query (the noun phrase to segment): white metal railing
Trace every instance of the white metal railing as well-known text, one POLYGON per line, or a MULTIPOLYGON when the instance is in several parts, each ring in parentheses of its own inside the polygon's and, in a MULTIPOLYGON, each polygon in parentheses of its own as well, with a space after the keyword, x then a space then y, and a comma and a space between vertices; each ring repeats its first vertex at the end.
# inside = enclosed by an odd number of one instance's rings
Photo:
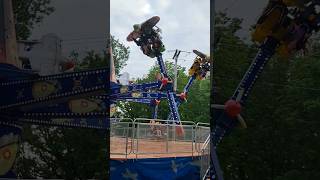
POLYGON ((138 118, 134 120, 128 119, 112 118, 110 132, 111 139, 110 144, 111 148, 110 155, 123 155, 125 159, 130 154, 134 154, 136 158, 140 155, 153 154, 160 154, 189 153, 193 156, 203 153, 201 148, 206 142, 206 138, 210 132, 210 128, 208 123, 199 123, 195 124, 194 122, 186 121, 181 121, 184 132, 184 136, 177 136, 176 131, 177 125, 170 120, 138 118), (150 124, 151 121, 157 122, 157 124, 150 124), (147 149, 146 146, 150 146, 147 149))
POLYGON ((112 154, 117 155, 124 155, 126 159, 128 155, 132 153, 133 149, 131 148, 133 147, 132 143, 133 126, 133 122, 132 120, 127 118, 123 119, 117 118, 111 118, 110 121, 110 146, 112 154))
POLYGON ((170 124, 171 120, 161 120, 147 119, 139 118, 134 121, 136 129, 135 131, 136 135, 134 139, 135 139, 135 144, 134 144, 136 156, 146 154, 161 154, 184 153, 191 153, 193 157, 194 149, 194 145, 193 141, 194 137, 194 129, 195 125, 194 122, 183 121, 181 126, 184 130, 184 136, 176 136, 176 128, 181 125, 176 125, 175 123, 171 123, 170 124), (144 146, 146 141, 151 142, 153 147, 154 146, 158 148, 150 148, 146 149, 144 146), (160 123, 158 124, 151 124, 148 122, 153 121, 160 123), (175 146, 179 143, 180 146, 175 146), (182 146, 182 148, 178 147, 182 146))
POLYGON ((197 123, 195 127, 195 147, 197 151, 197 152, 201 152, 201 147, 205 141, 206 141, 208 136, 210 133, 210 124, 208 123, 197 123))
POLYGON ((205 180, 210 169, 210 134, 209 134, 206 139, 206 140, 202 146, 201 145, 200 162, 200 178, 201 180, 205 180))

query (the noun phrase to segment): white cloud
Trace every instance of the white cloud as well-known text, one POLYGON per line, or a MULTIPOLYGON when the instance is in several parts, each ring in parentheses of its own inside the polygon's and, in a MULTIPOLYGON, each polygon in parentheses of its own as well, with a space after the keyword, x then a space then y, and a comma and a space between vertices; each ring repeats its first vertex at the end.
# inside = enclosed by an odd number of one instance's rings
POLYGON ((111 0, 110 5, 110 12, 112 16, 120 16, 118 17, 126 16, 127 18, 134 17, 142 17, 151 13, 152 11, 150 3, 149 4, 148 0, 136 0, 132 1, 124 0, 111 0))
POLYGON ((156 6, 160 8, 158 9, 162 9, 165 10, 171 5, 171 1, 169 0, 158 0, 157 2, 158 6, 156 6))
POLYGON ((144 15, 147 15, 151 13, 151 8, 150 4, 146 4, 142 6, 141 11, 144 15))

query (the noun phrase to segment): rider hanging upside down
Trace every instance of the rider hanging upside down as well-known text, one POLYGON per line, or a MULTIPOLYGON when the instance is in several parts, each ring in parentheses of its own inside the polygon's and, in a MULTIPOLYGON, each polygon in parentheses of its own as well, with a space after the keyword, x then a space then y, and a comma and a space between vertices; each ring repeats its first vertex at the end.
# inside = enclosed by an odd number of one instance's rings
POLYGON ((144 54, 152 58, 156 57, 161 52, 165 51, 165 48, 161 40, 160 34, 160 29, 154 29, 155 24, 159 21, 159 17, 156 16, 151 18, 145 22, 141 24, 136 24, 133 26, 134 30, 128 35, 127 40, 130 41, 134 41, 140 48, 144 54))
POLYGON ((144 31, 141 29, 141 25, 137 24, 135 25, 134 26, 134 30, 135 32, 139 32, 140 36, 139 38, 135 39, 134 40, 137 45, 141 47, 140 49, 142 50, 144 54, 152 58, 156 57, 157 53, 163 52, 164 50, 164 46, 158 33, 154 30, 153 29, 148 32, 149 31, 144 31))

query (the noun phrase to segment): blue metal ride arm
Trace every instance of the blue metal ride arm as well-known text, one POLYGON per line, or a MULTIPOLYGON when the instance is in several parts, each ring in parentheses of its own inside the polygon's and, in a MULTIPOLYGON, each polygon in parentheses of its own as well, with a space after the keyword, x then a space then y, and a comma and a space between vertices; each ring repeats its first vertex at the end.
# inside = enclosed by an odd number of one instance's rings
POLYGON ((166 78, 168 78, 168 76, 166 68, 161 54, 157 56, 157 59, 159 66, 161 74, 164 74, 162 75, 166 78))
MULTIPOLYGON (((244 105, 253 86, 268 61, 274 54, 276 48, 278 44, 278 41, 272 38, 268 38, 265 42, 260 48, 260 49, 251 65, 247 71, 244 77, 239 84, 235 92, 231 98, 240 101, 241 104, 244 105)), ((214 160, 214 150, 218 144, 226 134, 230 133, 232 129, 236 126, 237 120, 228 116, 223 110, 214 110, 215 112, 214 121, 215 119, 215 127, 211 133, 211 159, 214 160)), ((211 170, 210 174, 216 174, 215 166, 214 161, 211 161, 211 170)))
POLYGON ((49 126, 68 127, 79 128, 98 129, 108 129, 109 127, 109 120, 106 115, 106 118, 95 118, 91 117, 83 118, 63 118, 65 119, 60 118, 52 119, 54 118, 48 119, 35 119, 37 118, 31 119, 18 119, 10 122, 10 120, 7 122, 12 123, 21 123, 25 124, 42 125, 49 126))
POLYGON ((15 66, 10 64, 6 64, 0 63, 0 77, 2 78, 0 81, 5 80, 12 80, 10 81, 17 80, 23 80, 32 79, 36 77, 38 77, 40 76, 33 71, 31 70, 20 69, 16 67, 15 66))
POLYGON ((126 86, 121 85, 114 83, 111 84, 111 91, 109 95, 112 96, 123 94, 124 94, 137 91, 139 92, 143 91, 147 91, 147 90, 159 88, 161 84, 161 82, 152 82, 152 83, 134 84, 126 86))
MULTIPOLYGON (((155 99, 159 100, 168 98, 166 93, 159 92, 155 93, 144 92, 139 94, 139 97, 133 97, 132 94, 127 94, 116 97, 118 96, 115 96, 111 97, 111 100, 120 101, 137 102, 137 103, 148 104, 153 108, 153 118, 155 118, 156 120, 157 116, 156 112, 158 109, 159 108, 155 106, 157 105, 152 105, 155 99)), ((175 94, 174 95, 175 100, 176 98, 177 105, 181 104, 180 103, 180 97, 175 94)))
MULTIPOLYGON (((110 97, 111 100, 120 101, 124 101, 135 102, 145 104, 152 104, 152 103, 155 99, 159 100, 168 98, 166 93, 158 92, 153 93, 151 92, 143 92, 141 93, 137 93, 138 97, 133 97, 135 96, 131 93, 124 94, 118 95, 114 95, 110 97)), ((156 119, 157 117, 158 106, 156 105, 151 105, 151 106, 153 109, 153 118, 156 119)), ((180 97, 178 96, 174 93, 173 95, 176 101, 177 106, 179 106, 181 102, 180 101, 180 97)))
POLYGON ((85 97, 94 95, 105 94, 107 91, 107 86, 108 84, 106 78, 108 74, 108 69, 98 69, 96 70, 92 70, 79 72, 75 72, 55 75, 43 76, 39 76, 28 79, 17 80, 13 80, 9 79, 0 82, 0 88, 1 96, 0 109, 3 110, 13 109, 21 107, 31 106, 35 107, 36 105, 40 106, 44 104, 55 104, 58 102, 62 102, 66 101, 69 97, 85 97))
POLYGON ((122 100, 123 99, 139 98, 154 99, 163 99, 167 97, 165 93, 159 92, 140 92, 142 93, 138 93, 137 96, 135 96, 131 93, 124 94, 111 96, 110 99, 122 100))
POLYGON ((190 88, 193 83, 193 82, 196 78, 196 76, 194 75, 190 77, 188 82, 184 88, 184 92, 187 93, 188 93, 188 92, 190 88))
MULTIPOLYGON (((194 75, 190 77, 188 82, 184 88, 184 93, 188 93, 190 88, 194 81, 196 77, 195 75, 194 75)), ((177 108, 179 108, 179 106, 180 106, 182 102, 180 98, 179 100, 176 101, 177 105, 177 108)), ((172 115, 171 112, 167 119, 169 120, 172 119, 172 115)))
POLYGON ((122 99, 125 101, 130 102, 134 102, 144 104, 148 104, 148 105, 154 100, 152 99, 148 99, 134 98, 130 98, 126 99, 122 99))
POLYGON ((152 109, 152 117, 153 119, 157 119, 158 117, 158 107, 160 106, 157 105, 155 105, 151 107, 152 109))
MULTIPOLYGON (((172 89, 167 89, 166 92, 169 103, 170 110, 174 120, 176 124, 180 124, 180 116, 178 110, 177 103, 175 99, 174 93, 172 89)), ((165 65, 163 61, 162 56, 160 53, 157 57, 158 63, 160 67, 160 70, 164 78, 168 78, 168 75, 166 70, 165 65)))
POLYGON ((169 102, 170 109, 173 119, 174 120, 176 124, 180 124, 180 115, 178 111, 178 108, 176 100, 175 102, 174 94, 173 92, 167 91, 167 94, 169 102))
MULTIPOLYGON (((158 119, 158 114, 159 104, 155 101, 158 101, 162 99, 163 98, 165 98, 165 96, 163 96, 163 93, 159 93, 157 99, 154 99, 153 102, 150 103, 150 105, 152 109, 152 118, 154 119, 158 119)), ((178 96, 174 97, 177 98, 177 97, 178 96)))
POLYGON ((260 50, 249 68, 238 86, 234 93, 232 97, 233 100, 239 99, 241 104, 244 105, 255 83, 259 76, 262 72, 269 59, 274 55, 276 46, 278 45, 278 41, 277 40, 272 38, 268 38, 264 44, 260 47, 260 50))
POLYGON ((89 117, 102 118, 107 116, 108 112, 109 105, 107 95, 103 95, 101 96, 94 96, 86 98, 74 99, 64 102, 57 104, 52 104, 44 105, 36 107, 31 106, 28 108, 24 108, 16 109, 12 111, 8 111, 1 113, 7 115, 11 117, 24 118, 36 118, 38 119, 51 117, 49 118, 84 118, 89 117))
POLYGON ((210 176, 210 179, 223 180, 224 180, 222 171, 220 165, 218 157, 216 151, 216 147, 213 147, 212 143, 211 142, 210 153, 210 163, 211 161, 214 169, 214 173, 210 173, 210 171, 208 172, 210 176))
MULTIPOLYGON (((261 47, 255 58, 244 77, 240 83, 233 96, 232 95, 232 99, 238 99, 239 97, 240 102, 244 105, 245 101, 246 101, 251 89, 262 71, 267 62, 272 56, 275 52, 275 49, 278 43, 275 39, 269 38, 261 47)), ((216 146, 225 133, 230 131, 232 127, 234 127, 236 121, 235 120, 230 118, 223 112, 220 116, 217 117, 216 124, 215 134, 212 136, 214 145, 216 146)))

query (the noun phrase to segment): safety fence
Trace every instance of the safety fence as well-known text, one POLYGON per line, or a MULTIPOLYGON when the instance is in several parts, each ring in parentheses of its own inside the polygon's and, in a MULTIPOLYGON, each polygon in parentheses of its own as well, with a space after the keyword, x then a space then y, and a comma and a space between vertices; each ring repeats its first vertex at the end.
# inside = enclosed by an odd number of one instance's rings
MULTIPOLYGON (((180 125, 172 123, 172 120, 147 119, 143 118, 134 119, 114 118, 111 121, 110 131, 111 139, 110 143, 111 147, 110 153, 112 158, 113 157, 124 159, 130 158, 131 159, 142 157, 163 157, 170 156, 168 157, 176 156, 204 156, 210 152, 203 149, 207 142, 210 131, 209 123, 196 123, 188 121, 182 121, 180 125), (180 126, 185 130, 183 136, 177 136, 177 129, 180 126)), ((201 163, 206 160, 201 157, 201 163)))
POLYGON ((202 144, 200 158, 200 176, 201 180, 203 180, 207 179, 208 176, 206 175, 209 175, 210 165, 210 135, 209 135, 204 143, 202 144))

